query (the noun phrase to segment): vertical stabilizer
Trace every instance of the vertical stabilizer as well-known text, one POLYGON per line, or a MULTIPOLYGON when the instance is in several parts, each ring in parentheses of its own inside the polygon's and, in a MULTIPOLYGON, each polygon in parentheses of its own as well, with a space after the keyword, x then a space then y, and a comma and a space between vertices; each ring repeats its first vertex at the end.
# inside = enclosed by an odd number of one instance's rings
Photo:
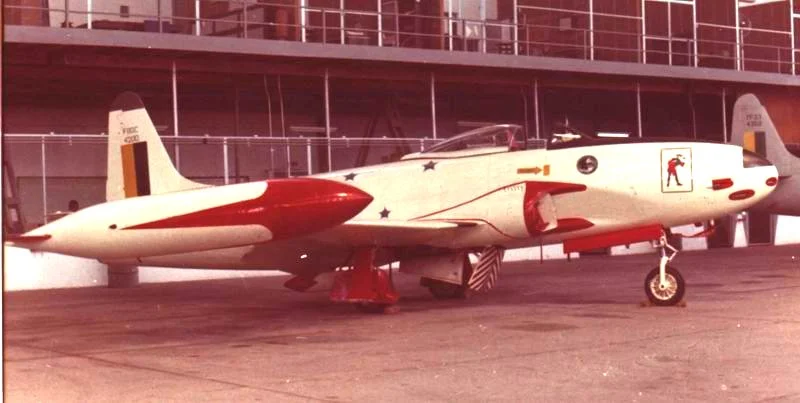
POLYGON ((160 194, 208 186, 187 179, 180 175, 173 164, 139 96, 131 92, 126 92, 119 95, 112 104, 109 111, 108 144, 108 158, 106 196, 108 201, 140 196, 160 194))
POLYGON ((735 104, 733 114, 731 142, 765 157, 773 163, 777 168, 781 177, 788 177, 794 175, 800 175, 800 160, 787 150, 776 129, 766 109, 754 94, 745 94, 738 98, 735 104))
MULTIPOLYGON (((764 200, 752 208, 751 211, 773 214, 796 215, 800 216, 800 159, 791 153, 785 146, 766 109, 754 94, 745 94, 736 101, 733 114, 731 142, 767 158, 776 166, 779 174, 777 189, 764 200)), ((771 225, 768 216, 760 218, 762 227, 771 225)), ((760 219, 751 214, 749 220, 751 227, 760 219)), ((763 239, 768 240, 768 236, 763 239)))

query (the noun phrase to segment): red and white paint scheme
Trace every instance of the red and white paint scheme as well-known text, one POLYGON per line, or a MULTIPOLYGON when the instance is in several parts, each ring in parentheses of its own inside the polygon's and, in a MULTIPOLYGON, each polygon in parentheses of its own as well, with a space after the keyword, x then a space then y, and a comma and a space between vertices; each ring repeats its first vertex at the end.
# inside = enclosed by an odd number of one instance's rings
POLYGON ((107 189, 108 202, 83 209, 23 235, 8 238, 13 244, 37 250, 54 252, 112 262, 155 256, 212 250, 258 244, 306 235, 336 226, 353 217, 372 201, 372 197, 356 187, 336 181, 313 178, 282 179, 213 187, 191 181, 179 175, 172 164, 138 96, 126 92, 116 100, 110 113, 109 162, 107 189))
MULTIPOLYGON (((103 261, 161 266, 227 269, 276 269, 297 275, 285 285, 298 291, 311 287, 317 274, 341 268, 330 298, 379 309, 398 301, 388 275, 375 267, 399 260, 401 272, 416 274, 437 298, 453 298, 488 289, 495 285, 505 249, 563 242, 566 252, 572 252, 652 240, 663 257, 646 278, 645 289, 650 300, 659 305, 676 304, 686 289, 680 274, 667 264, 674 255, 665 240, 665 228, 702 221, 744 210, 766 197, 774 188, 777 169, 764 159, 745 154, 740 146, 704 142, 661 140, 600 139, 577 135, 556 137, 548 142, 527 139, 518 125, 496 125, 467 132, 420 153, 408 154, 401 161, 290 180, 274 186, 273 181, 196 190, 182 190, 194 186, 178 179, 166 153, 148 152, 150 181, 161 174, 173 177, 157 185, 158 195, 131 198, 92 207, 24 235, 19 244, 33 249, 78 254, 57 244, 73 243, 103 261), (280 186, 318 195, 302 199, 302 213, 283 215, 279 211, 292 205, 292 191, 280 191, 280 186), (336 211, 325 221, 318 211, 336 211), (268 203, 273 186, 277 190, 274 202, 268 203)), ((121 117, 136 116, 140 143, 164 151, 143 107, 111 111, 110 132, 115 139, 109 145, 109 197, 135 186, 120 179, 125 163, 123 129, 111 130, 121 117)), ((137 171, 129 164, 126 172, 137 171)))

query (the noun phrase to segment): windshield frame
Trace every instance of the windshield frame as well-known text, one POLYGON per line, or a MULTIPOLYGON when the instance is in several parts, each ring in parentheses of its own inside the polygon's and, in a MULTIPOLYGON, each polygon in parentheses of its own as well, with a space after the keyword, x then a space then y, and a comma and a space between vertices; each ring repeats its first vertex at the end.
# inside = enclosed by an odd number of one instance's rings
POLYGON ((483 148, 488 149, 493 146, 488 144, 484 147, 480 146, 474 146, 470 147, 469 141, 484 138, 488 139, 492 136, 496 136, 504 131, 511 134, 512 144, 509 144, 507 137, 504 144, 498 144, 493 147, 504 147, 509 151, 527 148, 527 137, 522 126, 513 124, 501 124, 486 126, 471 130, 457 135, 420 152, 421 155, 435 153, 461 151, 471 149, 478 150, 483 148))

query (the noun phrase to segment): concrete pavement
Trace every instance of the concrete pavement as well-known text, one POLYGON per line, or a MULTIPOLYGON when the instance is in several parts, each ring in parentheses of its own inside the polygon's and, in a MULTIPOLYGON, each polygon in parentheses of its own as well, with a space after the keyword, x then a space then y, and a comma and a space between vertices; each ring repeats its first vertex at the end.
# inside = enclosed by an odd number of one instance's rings
POLYGON ((279 277, 251 278, 144 285, 131 289, 84 288, 5 293, 5 396, 8 402, 135 401, 637 401, 800 401, 800 245, 681 253, 674 262, 687 280, 686 307, 661 308, 644 306, 643 276, 656 264, 656 256, 590 257, 571 261, 521 262, 504 266, 498 286, 491 293, 457 301, 436 301, 412 277, 396 275, 396 286, 403 296, 396 314, 366 316, 349 306, 329 303, 324 289, 302 294, 283 289, 279 277))

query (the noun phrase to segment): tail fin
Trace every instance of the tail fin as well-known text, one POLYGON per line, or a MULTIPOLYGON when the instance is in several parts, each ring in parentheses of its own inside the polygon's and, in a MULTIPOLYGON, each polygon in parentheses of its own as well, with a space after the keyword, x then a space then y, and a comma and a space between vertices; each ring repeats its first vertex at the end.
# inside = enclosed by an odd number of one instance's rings
POLYGON ((731 143, 740 145, 745 149, 752 151, 765 157, 775 165, 781 177, 786 177, 800 174, 800 159, 788 151, 780 137, 766 109, 754 94, 745 94, 738 98, 734 106, 732 126, 731 143))
POLYGON ((110 107, 108 135, 108 158, 106 196, 107 201, 140 196, 160 194, 208 186, 187 179, 180 175, 173 164, 139 96, 131 92, 124 92, 117 97, 110 107))

